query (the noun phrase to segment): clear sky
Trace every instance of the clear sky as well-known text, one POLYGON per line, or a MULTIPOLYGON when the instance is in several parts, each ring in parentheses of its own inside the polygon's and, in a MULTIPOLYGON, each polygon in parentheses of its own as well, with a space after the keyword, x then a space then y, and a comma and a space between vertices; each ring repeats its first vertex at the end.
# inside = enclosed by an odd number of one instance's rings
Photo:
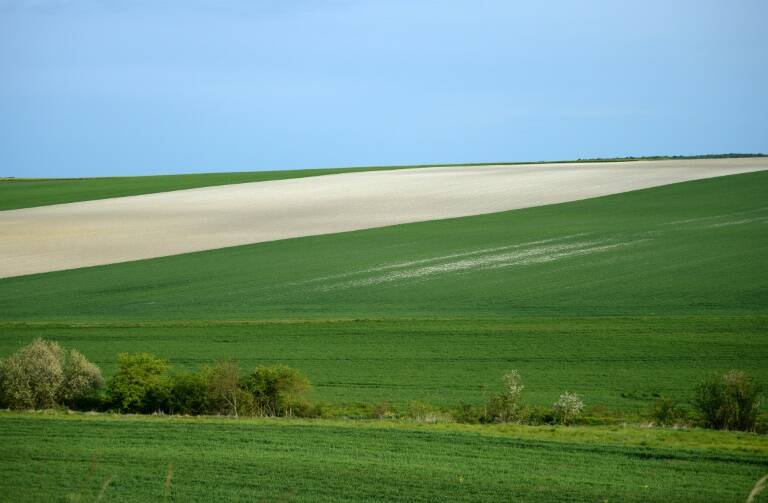
POLYGON ((151 0, 0 0, 0 176, 92 176, 369 165, 544 160, 636 155, 738 152, 768 152, 768 1, 762 0, 525 1, 465 1, 151 0))

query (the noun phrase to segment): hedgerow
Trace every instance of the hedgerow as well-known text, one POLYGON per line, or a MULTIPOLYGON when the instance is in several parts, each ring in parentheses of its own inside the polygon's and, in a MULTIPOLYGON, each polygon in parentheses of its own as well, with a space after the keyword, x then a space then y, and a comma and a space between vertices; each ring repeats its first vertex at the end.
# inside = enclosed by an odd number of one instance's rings
MULTIPOLYGON (((404 419, 426 422, 553 424, 601 424, 620 418, 597 405, 586 411, 582 400, 577 394, 565 392, 550 408, 527 404, 523 399, 524 386, 519 371, 512 370, 503 375, 501 390, 491 396, 484 405, 464 403, 453 409, 440 408, 424 402, 412 401, 398 408, 385 401, 375 405, 311 403, 306 397, 311 388, 311 382, 298 370, 284 365, 258 366, 244 373, 234 360, 221 361, 211 366, 202 366, 195 372, 186 371, 174 372, 169 362, 150 353, 118 354, 118 370, 105 385, 99 368, 76 350, 64 350, 55 342, 37 339, 7 358, 0 360, 0 407, 19 409, 39 409, 65 407, 77 410, 100 410, 147 414, 158 413, 190 415, 336 417, 367 419, 404 419)), ((734 370, 722 375, 716 374, 705 379, 696 387, 693 401, 698 417, 668 397, 659 398, 645 414, 653 423, 662 426, 699 425, 709 428, 754 431, 765 431, 768 427, 765 416, 760 414, 761 387, 744 372, 734 370)))

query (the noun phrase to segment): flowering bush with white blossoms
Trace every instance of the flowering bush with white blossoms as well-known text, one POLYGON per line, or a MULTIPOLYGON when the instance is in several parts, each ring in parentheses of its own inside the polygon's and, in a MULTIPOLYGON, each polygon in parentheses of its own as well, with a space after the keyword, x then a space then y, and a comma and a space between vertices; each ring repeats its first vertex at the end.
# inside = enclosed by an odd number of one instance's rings
POLYGON ((491 397, 486 408, 486 417, 490 420, 496 422, 510 422, 519 420, 522 409, 521 394, 524 388, 520 374, 517 370, 512 370, 503 376, 503 381, 504 387, 501 393, 491 397))
POLYGON ((520 374, 517 370, 512 370, 504 376, 505 393, 507 398, 512 402, 517 403, 524 388, 520 374))
POLYGON ((553 412, 558 421, 567 425, 571 423, 574 419, 580 415, 584 407, 583 401, 574 393, 564 392, 566 393, 561 394, 558 400, 553 406, 553 412))

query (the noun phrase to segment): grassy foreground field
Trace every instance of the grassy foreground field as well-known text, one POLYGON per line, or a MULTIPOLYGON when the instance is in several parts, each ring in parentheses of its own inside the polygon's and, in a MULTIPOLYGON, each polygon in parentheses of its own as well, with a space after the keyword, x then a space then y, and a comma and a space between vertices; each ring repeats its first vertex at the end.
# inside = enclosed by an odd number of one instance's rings
POLYGON ((7 501, 236 501, 434 501, 437 493, 455 501, 744 501, 754 482, 768 470, 766 438, 748 434, 669 430, 502 427, 438 426, 379 422, 367 423, 352 422, 142 418, 118 418, 107 416, 20 415, 0 414, 4 440, 0 445, 0 494, 7 501))

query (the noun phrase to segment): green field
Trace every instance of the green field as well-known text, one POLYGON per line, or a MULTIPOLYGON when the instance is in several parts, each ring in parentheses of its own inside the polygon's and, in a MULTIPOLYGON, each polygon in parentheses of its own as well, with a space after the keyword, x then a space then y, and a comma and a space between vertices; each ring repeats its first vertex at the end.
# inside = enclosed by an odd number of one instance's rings
POLYGON ((265 364, 282 363, 303 370, 314 384, 312 399, 344 404, 389 402, 402 408, 412 399, 448 408, 463 402, 479 404, 500 387, 500 377, 510 369, 519 369, 524 378, 526 400, 539 405, 551 405, 564 390, 579 391, 589 406, 604 405, 617 410, 641 413, 656 396, 665 395, 687 402, 697 381, 708 372, 740 368, 768 381, 766 330, 768 316, 740 317, 698 316, 692 317, 578 318, 532 318, 501 320, 414 320, 283 322, 269 323, 180 323, 77 325, 1 325, 0 354, 7 354, 37 337, 60 341, 65 347, 78 348, 110 375, 114 372, 116 352, 150 351, 170 360, 178 368, 195 368, 210 361, 234 358, 246 369, 265 364))
POLYGON ((704 432, 673 432, 666 430, 557 428, 429 426, 413 424, 248 420, 86 417, 1 414, 4 442, 0 443, 0 493, 5 501, 94 501, 101 495, 101 501, 435 501, 436 494, 454 501, 708 501, 744 501, 756 480, 768 470, 767 439, 753 435, 704 432))
MULTIPOLYGON (((0 280, 0 357, 40 336, 79 349, 111 376, 118 351, 150 351, 170 360, 178 370, 233 357, 244 367, 281 362, 306 372, 315 386, 310 399, 338 405, 389 403, 400 408, 415 400, 450 409, 460 402, 483 403, 509 368, 522 371, 526 402, 550 406, 562 390, 579 392, 589 408, 601 405, 633 422, 657 396, 668 395, 685 404, 696 382, 708 372, 740 368, 768 384, 768 172, 690 182, 565 204, 479 216, 250 245, 156 259, 0 280)), ((0 501, 94 501, 103 487, 102 501, 201 501, 434 500, 437 494, 458 501, 743 501, 757 478, 768 470, 768 436, 614 426, 565 428, 354 421, 235 420, 0 413, 0 501)))
POLYGON ((679 184, 589 200, 495 214, 251 245, 135 262, 0 280, 0 356, 41 335, 81 350, 111 373, 118 351, 150 350, 188 368, 233 355, 245 366, 271 362, 289 363, 307 373, 316 385, 315 398, 328 401, 363 402, 422 400, 444 405, 461 401, 480 402, 508 368, 522 370, 531 402, 550 403, 563 389, 578 390, 592 404, 635 410, 662 393, 686 400, 695 381, 707 371, 742 368, 768 379, 768 261, 768 204, 768 173, 762 172, 679 184))

